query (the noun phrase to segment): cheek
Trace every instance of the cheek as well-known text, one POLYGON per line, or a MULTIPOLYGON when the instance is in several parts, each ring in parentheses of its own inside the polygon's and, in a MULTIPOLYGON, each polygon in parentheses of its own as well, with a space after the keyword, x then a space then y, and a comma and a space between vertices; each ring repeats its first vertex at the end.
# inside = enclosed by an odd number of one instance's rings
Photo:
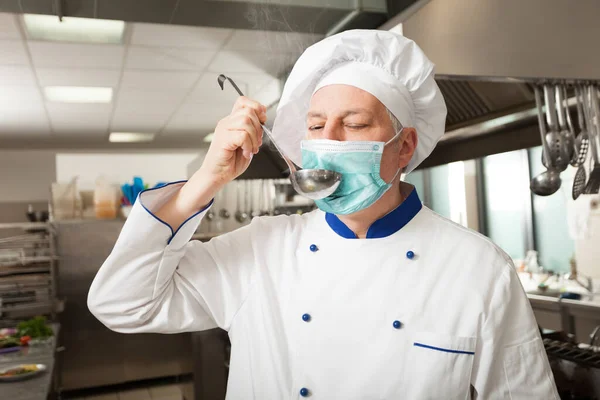
POLYGON ((381 161, 380 174, 382 179, 389 183, 389 182, 394 176, 396 174, 399 167, 399 158, 397 146, 386 147, 383 153, 381 161))

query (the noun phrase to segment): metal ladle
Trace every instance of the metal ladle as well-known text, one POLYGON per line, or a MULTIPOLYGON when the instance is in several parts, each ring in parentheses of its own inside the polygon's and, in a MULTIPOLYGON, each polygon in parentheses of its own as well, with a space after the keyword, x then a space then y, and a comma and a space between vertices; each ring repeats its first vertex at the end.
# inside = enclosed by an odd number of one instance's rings
MULTIPOLYGON (((335 171, 320 169, 303 169, 295 165, 291 160, 286 157, 273 138, 270 130, 265 126, 261 124, 262 128, 277 151, 287 164, 290 171, 290 180, 295 191, 302 196, 315 200, 319 200, 328 196, 335 192, 339 186, 342 178, 341 174, 335 171)), ((218 83, 222 90, 224 89, 224 81, 228 80, 240 96, 245 96, 232 79, 222 74, 218 78, 218 83)))
POLYGON ((556 103, 558 111, 558 117, 563 141, 564 151, 568 157, 570 163, 574 153, 574 148, 575 134, 572 125, 567 124, 570 119, 570 114, 568 118, 567 116, 569 113, 568 104, 564 104, 567 96, 566 88, 563 86, 555 85, 556 99, 556 103))
POLYGON ((590 106, 587 116, 588 127, 590 136, 590 145, 592 152, 592 157, 593 163, 584 192, 584 194, 598 194, 600 191, 600 156, 598 148, 598 138, 600 134, 600 104, 599 104, 597 91, 595 86, 590 85, 587 89, 587 94, 590 100, 590 106))
POLYGON ((530 184, 530 189, 536 194, 542 196, 547 196, 553 194, 560 188, 561 184, 560 172, 553 166, 550 149, 546 137, 546 130, 543 112, 542 109, 542 102, 540 90, 537 86, 534 86, 534 91, 541 137, 543 154, 543 163, 547 170, 533 178, 530 184))
POLYGON ((549 165, 561 172, 567 169, 570 159, 564 142, 563 137, 559 131, 559 125, 556 107, 556 98, 553 87, 549 85, 544 85, 544 94, 546 109, 546 116, 549 128, 550 131, 546 134, 546 139, 550 153, 545 165, 548 169, 549 165))
POLYGON ((587 177, 584 164, 587 157, 589 146, 589 142, 587 122, 585 117, 583 108, 584 106, 584 96, 580 87, 576 85, 575 89, 578 120, 580 131, 579 135, 576 138, 576 143, 577 155, 574 166, 577 167, 573 182, 572 197, 575 201, 583 192, 587 182, 587 177))

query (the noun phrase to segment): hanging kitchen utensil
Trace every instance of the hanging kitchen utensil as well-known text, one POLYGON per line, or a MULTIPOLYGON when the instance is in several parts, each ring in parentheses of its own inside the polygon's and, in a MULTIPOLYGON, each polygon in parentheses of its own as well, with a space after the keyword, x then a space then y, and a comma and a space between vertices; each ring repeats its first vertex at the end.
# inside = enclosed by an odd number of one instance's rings
POLYGON ((249 202, 249 180, 245 180, 244 183, 244 207, 242 213, 242 222, 243 222, 247 221, 250 217, 251 216, 251 212, 249 202))
POLYGON ((549 131, 546 135, 546 140, 549 146, 550 152, 550 156, 549 163, 546 167, 550 165, 555 168, 560 172, 564 171, 569 164, 569 160, 568 153, 564 145, 563 137, 559 131, 557 111, 556 110, 555 96, 553 87, 546 84, 544 87, 544 95, 546 106, 546 116, 549 127, 549 131))
POLYGON ((259 198, 260 216, 267 216, 268 214, 268 198, 266 192, 266 180, 260 180, 260 196, 259 198))
MULTIPOLYGON (((568 97, 567 90, 566 86, 563 86, 563 90, 564 96, 563 96, 566 100, 565 107, 566 111, 566 115, 567 125, 569 130, 574 138, 573 143, 573 152, 571 157, 570 164, 575 167, 577 166, 577 161, 579 154, 579 150, 581 146, 581 128, 579 131, 579 135, 575 127, 571 117, 571 113, 568 106, 568 97)), ((577 93, 575 90, 575 96, 577 93)))
POLYGON ((578 116, 578 121, 580 132, 576 139, 576 148, 578 148, 578 152, 574 166, 577 167, 573 182, 572 197, 575 200, 582 194, 585 188, 587 180, 586 172, 584 164, 587 156, 589 145, 589 141, 587 125, 583 110, 584 104, 584 98, 581 87, 577 86, 575 88, 577 112, 578 116))
MULTIPOLYGON (((315 200, 324 198, 332 194, 338 188, 342 178, 340 173, 334 171, 321 169, 303 169, 297 166, 288 158, 284 154, 273 139, 271 131, 265 126, 261 125, 264 131, 277 151, 287 164, 290 171, 290 180, 296 192, 305 197, 315 200)), ((228 80, 240 96, 245 96, 232 79, 222 74, 218 78, 218 83, 222 90, 224 89, 224 81, 228 80)))
POLYGON ((593 160, 593 166, 589 176, 589 178, 583 193, 586 194, 595 194, 599 193, 600 187, 600 163, 598 145, 598 138, 600 134, 600 109, 597 90, 595 86, 590 85, 587 89, 588 95, 590 99, 590 112, 588 117, 588 121, 590 144, 593 160))
POLYGON ((567 114, 569 113, 568 106, 566 103, 566 87, 563 85, 555 85, 556 104, 557 106, 559 123, 563 140, 564 152, 568 157, 569 163, 570 163, 573 157, 574 151, 575 133, 571 129, 567 122, 567 114))
POLYGON ((272 180, 268 180, 267 185, 267 193, 268 215, 272 216, 274 215, 275 205, 275 200, 274 181, 272 180))
POLYGON ((210 222, 214 220, 216 216, 216 213, 211 209, 210 208, 206 214, 206 219, 210 222))
POLYGON ((236 208, 235 217, 236 221, 240 223, 244 222, 243 213, 241 203, 241 195, 243 196, 240 189, 241 185, 241 181, 237 180, 239 181, 234 182, 236 183, 236 208))
POLYGON ((230 214, 226 207, 227 202, 228 198, 228 189, 229 185, 225 185, 221 193, 221 199, 222 205, 221 203, 221 208, 219 211, 219 217, 223 219, 229 219, 231 215, 230 214))
POLYGON ((255 180, 251 180, 253 181, 250 181, 251 185, 251 210, 250 214, 251 218, 254 218, 260 216, 260 209, 261 205, 260 198, 260 192, 257 193, 257 188, 259 181, 255 180), (257 194, 258 196, 258 201, 259 202, 255 203, 255 200, 257 200, 257 194))
POLYGON ((561 180, 559 171, 553 166, 550 148, 547 139, 546 129, 542 107, 542 102, 540 90, 537 86, 534 86, 534 92, 538 117, 538 120, 542 145, 542 161, 547 170, 533 178, 530 184, 531 191, 538 195, 545 196, 553 194, 560 188, 561 180))

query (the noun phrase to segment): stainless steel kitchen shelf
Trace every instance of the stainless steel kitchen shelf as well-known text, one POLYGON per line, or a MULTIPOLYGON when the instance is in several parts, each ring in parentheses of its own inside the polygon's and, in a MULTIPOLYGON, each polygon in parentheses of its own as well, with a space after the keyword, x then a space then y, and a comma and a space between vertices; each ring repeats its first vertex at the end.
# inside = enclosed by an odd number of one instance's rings
POLYGON ((50 223, 6 223, 0 225, 0 255, 4 254, 0 264, 0 320, 29 318, 38 315, 47 315, 54 319, 56 314, 62 307, 57 296, 58 258, 56 254, 56 239, 54 226, 50 223))
MULTIPOLYGON (((47 290, 49 284, 40 284, 36 286, 21 286, 9 288, 4 288, 0 287, 0 298, 3 294, 16 295, 24 295, 28 293, 35 292, 42 293, 43 290, 47 290)), ((47 293, 50 293, 49 289, 47 293)))
POLYGON ((0 277, 15 276, 21 274, 45 273, 49 273, 51 270, 51 265, 43 265, 39 266, 21 266, 6 268, 0 268, 0 277))
POLYGON ((26 257, 22 258, 22 263, 25 264, 29 264, 56 261, 60 259, 56 256, 34 256, 32 257, 26 257))
POLYGON ((24 223, 0 223, 0 229, 11 229, 32 230, 36 230, 47 229, 50 225, 49 223, 37 222, 28 222, 24 223))
POLYGON ((54 308, 52 302, 37 302, 33 303, 27 303, 10 306, 4 306, 0 307, 0 313, 17 313, 32 312, 32 315, 43 314, 47 314, 52 312, 54 308))

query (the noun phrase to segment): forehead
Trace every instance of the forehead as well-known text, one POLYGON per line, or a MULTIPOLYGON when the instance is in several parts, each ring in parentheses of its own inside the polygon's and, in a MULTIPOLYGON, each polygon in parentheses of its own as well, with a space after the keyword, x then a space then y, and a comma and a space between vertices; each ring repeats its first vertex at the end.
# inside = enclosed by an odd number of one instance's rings
POLYGON ((340 84, 330 85, 320 88, 312 97, 310 103, 309 111, 323 112, 327 114, 334 113, 350 109, 363 109, 367 112, 377 114, 385 111, 384 105, 374 96, 368 92, 353 86, 340 84))

